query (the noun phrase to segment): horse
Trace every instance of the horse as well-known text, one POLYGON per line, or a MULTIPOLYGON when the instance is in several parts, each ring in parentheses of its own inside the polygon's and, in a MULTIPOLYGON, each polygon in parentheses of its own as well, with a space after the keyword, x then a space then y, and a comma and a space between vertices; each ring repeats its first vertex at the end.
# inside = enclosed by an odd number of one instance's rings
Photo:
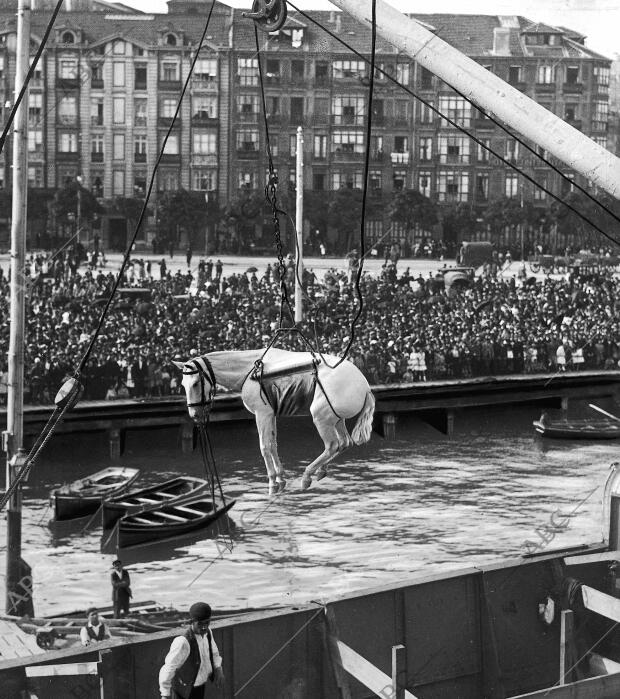
POLYGON ((185 389, 188 412, 191 419, 198 424, 205 424, 218 386, 241 393, 243 404, 255 416, 261 453, 267 470, 270 495, 284 490, 286 482, 277 447, 276 417, 282 415, 311 415, 315 426, 324 443, 324 451, 306 467, 300 484, 304 491, 311 486, 313 474, 319 481, 326 476, 329 462, 352 445, 360 445, 368 442, 371 437, 375 400, 367 380, 355 365, 347 360, 340 361, 338 357, 327 355, 316 356, 309 352, 294 352, 273 348, 250 350, 210 352, 183 362, 173 362, 182 372, 182 385, 185 389), (357 415, 358 419, 349 435, 345 420, 357 415))

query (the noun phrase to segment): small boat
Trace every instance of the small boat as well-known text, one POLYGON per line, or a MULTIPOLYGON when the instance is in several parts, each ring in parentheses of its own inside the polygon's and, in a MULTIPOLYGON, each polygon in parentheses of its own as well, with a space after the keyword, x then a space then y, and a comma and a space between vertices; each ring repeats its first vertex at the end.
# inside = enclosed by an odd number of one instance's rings
POLYGON ((102 526, 104 531, 111 529, 119 518, 127 514, 166 503, 170 504, 175 503, 183 499, 203 493, 208 487, 207 481, 200 478, 181 476, 147 488, 126 492, 113 497, 104 499, 102 506, 102 526))
POLYGON ((544 416, 540 419, 533 422, 536 431, 544 437, 560 439, 589 440, 616 439, 620 438, 620 422, 614 422, 610 420, 573 419, 551 420, 544 416))
POLYGON ((210 493, 206 493, 174 503, 170 503, 142 510, 136 513, 123 516, 117 522, 107 544, 112 543, 117 550, 166 540, 207 528, 228 512, 236 504, 234 500, 225 504, 217 501, 214 506, 210 493))
POLYGON ((54 490, 50 494, 51 504, 54 510, 54 516, 57 521, 84 517, 97 511, 101 504, 103 499, 117 495, 128 488, 137 478, 140 473, 138 469, 122 467, 109 467, 85 478, 77 480, 54 490))

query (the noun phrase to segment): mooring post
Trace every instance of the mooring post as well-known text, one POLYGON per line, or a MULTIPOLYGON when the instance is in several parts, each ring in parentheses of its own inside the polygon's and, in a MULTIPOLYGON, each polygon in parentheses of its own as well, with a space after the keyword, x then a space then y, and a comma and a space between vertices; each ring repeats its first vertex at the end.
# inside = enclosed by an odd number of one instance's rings
POLYGON ((564 685, 571 680, 567 675, 570 675, 571 663, 571 647, 573 635, 573 624, 574 620, 573 611, 569 610, 561 611, 560 660, 560 669, 559 685, 564 685))
POLYGON ((383 436, 387 439, 393 440, 396 439, 396 430, 397 416, 393 413, 388 413, 383 415, 382 422, 383 420, 383 436))
POLYGON ((182 453, 187 454, 193 452, 195 447, 195 437, 194 439, 195 431, 195 427, 193 423, 189 422, 183 422, 181 425, 181 435, 182 453))
POLYGON ((122 437, 120 428, 116 428, 114 429, 110 429, 108 433, 109 437, 109 443, 110 455, 111 459, 115 460, 120 459, 122 452, 122 437))
POLYGON ((392 692, 391 699, 405 699, 405 693, 407 681, 406 664, 406 655, 405 646, 401 644, 392 646, 392 692))
POLYGON ((453 409, 448 409, 446 413, 446 433, 448 437, 452 437, 454 430, 454 422, 455 414, 453 409))
POLYGON ((568 396, 563 396, 561 399, 561 409, 564 414, 568 413, 568 409, 569 401, 568 396))

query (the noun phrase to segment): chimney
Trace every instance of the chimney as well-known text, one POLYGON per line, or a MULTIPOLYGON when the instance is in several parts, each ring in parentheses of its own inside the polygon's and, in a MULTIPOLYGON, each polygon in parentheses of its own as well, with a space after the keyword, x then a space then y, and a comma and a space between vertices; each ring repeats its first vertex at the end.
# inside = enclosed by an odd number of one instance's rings
POLYGON ((342 13, 340 12, 336 14, 335 21, 335 32, 339 33, 341 30, 342 17, 342 13))
POLYGON ((510 40, 510 28, 506 27, 495 27, 493 31, 493 55, 500 56, 507 56, 511 55, 509 46, 510 40))

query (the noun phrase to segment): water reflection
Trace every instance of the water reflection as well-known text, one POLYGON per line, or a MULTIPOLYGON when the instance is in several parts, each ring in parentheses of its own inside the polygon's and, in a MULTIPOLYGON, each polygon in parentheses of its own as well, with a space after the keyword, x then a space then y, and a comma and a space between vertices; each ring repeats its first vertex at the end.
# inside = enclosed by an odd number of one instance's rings
MULTIPOLYGON (((183 607, 199 595, 207 598, 218 608, 237 609, 302 602, 432 572, 483 563, 502 555, 518 555, 557 509, 569 513, 591 488, 599 487, 571 516, 567 530, 557 534, 551 545, 557 547, 599 541, 602 488, 610 462, 617 459, 614 443, 545 443, 529 429, 529 418, 494 420, 466 426, 451 440, 420 424, 405 425, 397 442, 387 442, 375 435, 368 446, 350 450, 330 468, 330 476, 303 493, 297 489, 303 466, 321 449, 312 427, 297 422, 294 430, 280 428, 280 452, 288 473, 289 490, 273 499, 268 496, 266 478, 253 429, 214 427, 213 443, 227 498, 238 499, 230 518, 231 533, 204 532, 190 538, 123 552, 121 557, 130 568, 135 601, 150 599, 183 607)), ((47 503, 49 489, 107 466, 104 446, 85 442, 52 452, 31 476, 24 494, 24 558, 34 569, 36 611, 48 613, 111 603, 109 573, 114 556, 100 554, 100 522, 84 520, 47 525, 52 513, 47 503)), ((140 488, 181 474, 202 475, 198 454, 182 456, 170 431, 131 436, 122 464, 141 468, 140 488)))

